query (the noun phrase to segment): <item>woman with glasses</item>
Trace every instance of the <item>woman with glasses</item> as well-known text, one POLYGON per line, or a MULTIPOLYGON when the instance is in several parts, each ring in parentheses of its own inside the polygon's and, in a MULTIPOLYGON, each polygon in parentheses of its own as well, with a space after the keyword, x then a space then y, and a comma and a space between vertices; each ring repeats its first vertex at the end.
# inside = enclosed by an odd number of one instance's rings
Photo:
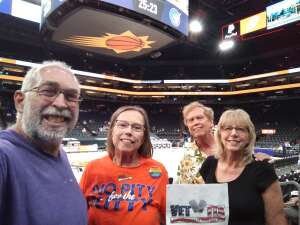
POLYGON ((150 130, 148 117, 145 111, 141 107, 135 106, 123 106, 116 110, 111 117, 109 130, 107 140, 107 146, 108 156, 93 161, 88 164, 83 174, 80 185, 88 204, 89 225, 158 225, 165 222, 166 198, 166 186, 168 182, 168 175, 166 170, 162 164, 152 159, 153 150, 150 140, 150 130))
MULTIPOLYGON (((213 109, 204 105, 197 101, 195 101, 188 104, 184 107, 182 111, 183 119, 184 124, 187 128, 193 141, 193 142, 186 146, 183 156, 178 166, 176 183, 181 184, 200 184, 204 182, 199 171, 199 169, 204 161, 208 156, 212 155, 215 146, 215 142, 213 133, 214 121, 214 113, 213 109)), ((266 154, 262 153, 258 153, 254 155, 256 160, 268 160, 271 158, 266 154)))
POLYGON ((272 165, 265 161, 255 161, 252 156, 256 139, 255 128, 247 112, 240 109, 232 109, 224 112, 221 116, 215 133, 216 147, 216 152, 214 156, 209 156, 204 162, 200 170, 201 175, 206 183, 228 183, 229 207, 229 225, 239 225, 243 224, 252 225, 286 225, 287 223, 284 216, 282 194, 278 180, 272 165))

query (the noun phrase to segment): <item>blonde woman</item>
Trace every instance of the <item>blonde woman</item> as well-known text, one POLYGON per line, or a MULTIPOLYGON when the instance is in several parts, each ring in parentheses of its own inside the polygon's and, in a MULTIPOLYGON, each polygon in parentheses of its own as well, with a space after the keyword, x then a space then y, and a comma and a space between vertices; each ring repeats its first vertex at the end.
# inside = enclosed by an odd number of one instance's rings
POLYGON ((232 109, 224 112, 219 121, 215 135, 216 145, 216 154, 207 158, 203 164, 200 171, 205 183, 228 183, 229 205, 229 225, 239 225, 243 224, 252 225, 287 225, 283 210, 283 203, 280 185, 272 165, 265 161, 255 161, 252 156, 256 137, 255 133, 255 129, 248 113, 240 109, 232 109))

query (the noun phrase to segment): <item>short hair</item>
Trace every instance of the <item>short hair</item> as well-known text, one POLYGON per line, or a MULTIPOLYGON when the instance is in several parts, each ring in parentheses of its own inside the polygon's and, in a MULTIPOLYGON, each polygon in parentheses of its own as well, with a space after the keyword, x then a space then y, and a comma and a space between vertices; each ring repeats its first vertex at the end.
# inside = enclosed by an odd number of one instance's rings
MULTIPOLYGON (((41 71, 45 68, 51 67, 58 68, 70 72, 70 73, 78 84, 79 84, 79 82, 75 75, 72 71, 70 66, 65 63, 60 61, 53 60, 51 61, 45 61, 33 67, 29 70, 27 72, 24 78, 22 83, 21 90, 23 92, 27 90, 29 90, 37 85, 41 82, 41 71)), ((20 113, 18 111, 16 115, 17 121, 20 117, 20 113)))
POLYGON ((189 105, 184 106, 182 113, 184 121, 185 126, 186 124, 186 118, 188 113, 189 113, 196 108, 200 108, 203 109, 204 113, 204 114, 207 118, 213 122, 214 120, 214 112, 212 108, 208 107, 197 101, 195 101, 188 104, 189 105))
POLYGON ((225 156, 224 146, 223 145, 221 141, 221 133, 220 135, 221 129, 225 126, 229 126, 233 125, 238 126, 242 126, 246 128, 248 130, 249 134, 249 142, 245 148, 244 151, 243 157, 243 161, 247 164, 251 162, 253 160, 252 155, 254 151, 254 149, 256 138, 255 127, 248 113, 242 109, 230 109, 228 110, 224 111, 220 118, 217 127, 215 134, 216 146, 216 150, 215 154, 216 158, 221 158, 225 156))
POLYGON ((126 111, 134 111, 138 112, 143 116, 145 129, 144 132, 144 138, 143 143, 139 149, 138 150, 139 155, 148 158, 152 157, 153 153, 153 149, 150 138, 150 128, 148 116, 145 110, 142 108, 138 106, 123 106, 119 108, 112 114, 112 115, 110 120, 109 129, 107 136, 107 150, 110 157, 113 158, 115 154, 115 147, 112 140, 112 132, 115 125, 117 119, 120 114, 126 111))
POLYGON ((38 65, 33 67, 28 71, 27 72, 23 80, 22 84, 21 91, 25 91, 31 89, 41 81, 41 72, 44 68, 53 67, 59 68, 66 71, 70 72, 73 76, 77 83, 79 83, 75 75, 72 71, 70 66, 63 62, 54 60, 52 61, 45 61, 38 65))

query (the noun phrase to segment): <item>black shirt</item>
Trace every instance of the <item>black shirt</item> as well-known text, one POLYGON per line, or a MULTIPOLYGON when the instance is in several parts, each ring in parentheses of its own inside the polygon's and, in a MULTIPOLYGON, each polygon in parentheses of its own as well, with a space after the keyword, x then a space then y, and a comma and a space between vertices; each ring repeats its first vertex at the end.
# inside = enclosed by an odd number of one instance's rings
MULTIPOLYGON (((262 194, 277 178, 275 171, 271 164, 265 161, 253 161, 245 167, 239 177, 232 181, 228 182, 229 206, 229 225, 265 225, 264 208, 264 203, 262 198, 262 194)), ((204 161, 201 168, 200 172, 206 184, 207 183, 218 183, 215 176, 218 160, 211 156, 204 161)))

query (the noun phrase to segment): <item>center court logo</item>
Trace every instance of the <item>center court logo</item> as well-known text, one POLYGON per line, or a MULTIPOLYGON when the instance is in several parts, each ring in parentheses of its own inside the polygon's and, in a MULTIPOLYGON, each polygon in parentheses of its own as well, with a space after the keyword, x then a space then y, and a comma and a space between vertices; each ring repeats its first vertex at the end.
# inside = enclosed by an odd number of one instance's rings
POLYGON ((181 13, 175 8, 171 8, 169 12, 169 18, 173 26, 174 25, 175 27, 179 27, 181 22, 181 13))

